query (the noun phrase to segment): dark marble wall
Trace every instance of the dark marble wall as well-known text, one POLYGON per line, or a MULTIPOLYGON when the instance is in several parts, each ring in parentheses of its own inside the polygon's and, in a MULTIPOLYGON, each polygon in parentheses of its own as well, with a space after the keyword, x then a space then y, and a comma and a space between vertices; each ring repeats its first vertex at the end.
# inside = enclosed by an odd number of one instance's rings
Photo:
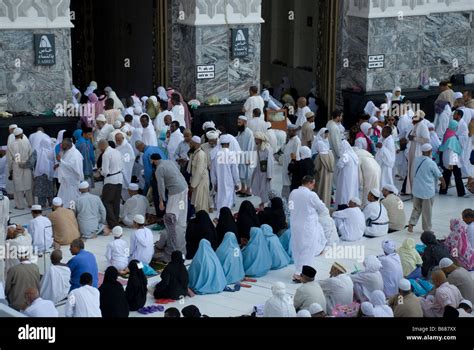
POLYGON ((70 29, 53 29, 45 30, 0 30, 0 108, 15 112, 19 111, 42 112, 53 108, 58 103, 71 100, 71 44, 70 29), (33 34, 50 34, 55 34, 56 52, 56 64, 52 66, 36 66, 34 62, 33 34))

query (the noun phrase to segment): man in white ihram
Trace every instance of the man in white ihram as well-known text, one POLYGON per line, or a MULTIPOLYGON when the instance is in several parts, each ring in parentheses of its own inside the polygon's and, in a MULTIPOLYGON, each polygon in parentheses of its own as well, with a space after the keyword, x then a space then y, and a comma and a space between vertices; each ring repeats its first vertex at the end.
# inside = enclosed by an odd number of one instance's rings
POLYGON ((74 209, 75 203, 80 194, 79 191, 79 184, 84 180, 83 167, 83 156, 76 148, 70 139, 64 139, 62 143, 62 152, 57 155, 58 164, 54 165, 54 170, 58 169, 58 180, 60 184, 59 191, 57 197, 63 199, 64 207, 70 209, 74 209))
POLYGON ((322 202, 314 191, 315 182, 314 178, 310 176, 304 177, 300 188, 295 190, 290 194, 289 201, 291 224, 291 246, 295 267, 295 271, 294 280, 299 281, 303 266, 307 265, 309 266, 313 265, 315 257, 321 254, 325 247, 327 242, 323 229, 319 222, 318 215, 326 210, 325 204, 322 202))

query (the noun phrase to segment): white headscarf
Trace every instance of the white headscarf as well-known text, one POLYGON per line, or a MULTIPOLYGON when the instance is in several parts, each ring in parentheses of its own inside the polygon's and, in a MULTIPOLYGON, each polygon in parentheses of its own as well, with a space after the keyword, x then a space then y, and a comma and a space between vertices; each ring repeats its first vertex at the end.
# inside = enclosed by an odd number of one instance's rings
POLYGON ((302 160, 306 159, 311 158, 311 150, 306 146, 304 146, 300 148, 300 156, 301 160, 302 160))
POLYGON ((161 87, 158 87, 157 91, 159 99, 165 102, 168 102, 169 99, 165 88, 163 86, 159 86, 161 87))
POLYGON ((54 149, 51 138, 47 137, 40 140, 38 148, 36 148, 37 154, 37 160, 36 165, 34 171, 34 177, 38 177, 43 175, 47 175, 49 181, 51 180, 54 174, 53 165, 54 167, 54 149))
POLYGON ((371 116, 375 116, 376 112, 379 110, 375 105, 373 102, 374 101, 369 101, 366 105, 364 109, 364 113, 371 116))
POLYGON ((329 129, 325 128, 320 129, 320 130, 315 138, 315 140, 314 144, 312 148, 313 153, 325 154, 329 154, 330 148, 329 139, 324 137, 325 133, 329 129))
POLYGON ((64 138, 64 133, 67 131, 65 130, 60 130, 58 134, 56 140, 55 146, 56 146, 62 143, 62 142, 64 138))
POLYGON ((341 144, 341 153, 342 155, 346 155, 350 158, 358 165, 359 165, 359 159, 357 155, 352 148, 347 140, 343 140, 341 144))
POLYGON ((394 317, 394 315, 392 309, 387 305, 386 304, 386 300, 384 292, 379 290, 377 290, 372 292, 369 298, 370 302, 373 304, 374 308, 374 316, 377 317, 394 317))
POLYGON ((120 100, 115 92, 113 90, 109 92, 108 97, 109 98, 114 100, 114 108, 117 109, 124 110, 125 108, 121 100, 120 100))
POLYGON ((264 317, 276 317, 280 318, 287 317, 296 317, 296 311, 292 301, 286 293, 286 288, 284 283, 280 282, 276 282, 272 287, 272 292, 273 296, 265 303, 264 312, 264 317))
POLYGON ((266 134, 262 132, 257 132, 254 134, 254 138, 257 139, 258 139, 262 141, 261 147, 260 145, 260 150, 264 150, 268 147, 269 143, 268 138, 266 134))
POLYGON ((369 137, 370 136, 369 133, 370 129, 372 129, 372 125, 370 123, 366 122, 365 122, 360 125, 360 128, 362 132, 363 132, 365 136, 369 137))
POLYGON ((382 266, 381 262, 380 261, 377 257, 373 255, 370 255, 366 257, 363 264, 367 272, 376 272, 380 270, 382 266))
POLYGON ((396 252, 396 246, 395 242, 388 240, 387 241, 383 241, 382 246, 383 249, 386 254, 391 254, 396 252))

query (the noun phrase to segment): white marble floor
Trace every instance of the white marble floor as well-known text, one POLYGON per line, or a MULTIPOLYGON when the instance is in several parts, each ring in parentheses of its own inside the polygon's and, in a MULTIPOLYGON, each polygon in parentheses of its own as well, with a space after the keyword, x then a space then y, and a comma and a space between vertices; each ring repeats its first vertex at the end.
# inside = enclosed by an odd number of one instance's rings
MULTIPOLYGON (((180 310, 188 305, 196 305, 202 313, 214 317, 233 317, 251 313, 254 305, 263 304, 271 295, 271 287, 274 282, 281 281, 286 283, 289 295, 294 295, 298 285, 292 283, 291 278, 294 272, 293 265, 284 269, 270 272, 264 277, 260 278, 256 283, 250 283, 253 288, 243 288, 238 292, 234 293, 224 292, 216 295, 196 296, 192 298, 187 297, 178 302, 164 306, 167 307, 176 307, 180 310)), ((335 259, 324 254, 314 258, 314 267, 318 270, 317 279, 323 279, 327 278, 331 266, 336 260, 344 265, 350 272, 357 268, 362 268, 361 262, 366 255, 378 255, 382 254, 381 242, 388 238, 384 238, 364 239, 359 242, 341 243, 342 246, 348 247, 345 251, 348 255, 335 259), (353 256, 352 252, 361 253, 353 256)), ((462 211, 469 207, 473 207, 473 196, 461 199, 456 196, 455 189, 451 188, 447 196, 437 197, 434 205, 433 226, 435 232, 439 238, 449 235, 449 220, 456 217, 460 217, 462 211)), ((86 241, 86 250, 90 251, 96 255, 99 271, 104 272, 106 265, 104 255, 107 244, 114 238, 101 236, 96 239, 86 241)), ((415 233, 410 234, 406 231, 402 231, 388 235, 391 240, 396 242, 398 246, 408 237, 413 237, 418 243, 421 232, 421 219, 419 225, 415 229, 415 233)), ((31 218, 29 212, 25 211, 20 212, 12 209, 11 218, 13 223, 22 224, 27 224, 31 218)), ((154 299, 151 293, 155 284, 160 280, 159 276, 149 279, 149 287, 150 293, 148 297, 147 305, 154 305, 154 299)), ((65 263, 72 257, 68 247, 62 247, 65 263)), ((405 208, 408 218, 412 209, 411 199, 405 202, 405 208)), ((274 180, 273 187, 277 189, 281 188, 281 176, 277 176, 274 180)), ((125 229, 124 239, 129 240, 131 229, 125 229)), ((162 317, 163 313, 159 312, 145 317, 162 317)), ((238 199, 234 211, 238 210, 242 200, 238 199)), ((59 306, 60 315, 64 315, 64 306, 59 306)), ((42 272, 44 263, 41 259, 38 263, 42 272)), ((131 317, 144 317, 138 313, 134 312, 131 317)), ((159 232, 154 232, 155 241, 159 239, 159 232)), ((277 174, 281 174, 281 167, 275 170, 277 174)), ((251 198, 255 205, 259 201, 255 198, 251 198)), ((100 186, 94 192, 100 191, 100 186)))

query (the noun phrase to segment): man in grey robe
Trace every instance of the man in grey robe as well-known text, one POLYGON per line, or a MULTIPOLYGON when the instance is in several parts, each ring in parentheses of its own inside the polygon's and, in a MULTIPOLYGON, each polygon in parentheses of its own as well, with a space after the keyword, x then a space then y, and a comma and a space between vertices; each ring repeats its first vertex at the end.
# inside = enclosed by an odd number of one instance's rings
POLYGON ((256 132, 254 137, 255 137, 257 156, 254 164, 252 165, 254 168, 252 176, 251 185, 252 193, 256 196, 260 197, 260 208, 263 209, 265 204, 269 202, 269 193, 271 190, 271 183, 274 173, 274 162, 273 151, 268 142, 266 134, 261 132, 256 132))
POLYGON ((104 226, 106 222, 106 211, 101 199, 97 196, 89 193, 89 183, 85 181, 79 185, 79 190, 81 193, 80 197, 76 200, 74 208, 79 226, 81 237, 88 239, 94 238, 104 230, 104 226))
POLYGON ((250 182, 252 175, 253 170, 251 166, 252 155, 253 155, 255 144, 254 139, 254 135, 251 129, 247 127, 247 117, 241 115, 238 119, 238 125, 239 133, 237 137, 238 142, 242 152, 242 156, 239 160, 239 171, 240 179, 242 187, 240 194, 245 197, 249 197, 251 195, 250 186, 250 182))

